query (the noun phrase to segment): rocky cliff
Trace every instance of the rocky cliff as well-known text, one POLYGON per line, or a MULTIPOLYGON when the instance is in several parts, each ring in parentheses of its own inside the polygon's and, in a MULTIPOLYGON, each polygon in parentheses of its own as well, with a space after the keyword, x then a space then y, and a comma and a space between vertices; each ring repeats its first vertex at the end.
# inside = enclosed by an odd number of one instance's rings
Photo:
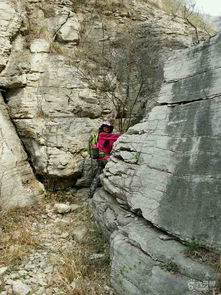
MULTIPOLYGON (((4 97, 9 109, 10 116, 14 123, 17 131, 24 144, 32 165, 38 178, 51 188, 66 187, 74 184, 81 185, 88 185, 87 161, 85 150, 88 137, 92 130, 96 130, 102 119, 115 119, 119 115, 111 98, 114 94, 110 92, 110 81, 103 78, 111 75, 111 82, 115 79, 107 61, 110 52, 114 52, 120 49, 118 44, 124 32, 136 27, 139 29, 139 39, 143 39, 144 43, 149 45, 150 35, 160 46, 161 52, 168 52, 173 48, 181 48, 191 46, 194 39, 194 30, 183 19, 169 15, 147 1, 82 1, 60 0, 52 1, 34 0, 24 1, 2 0, 0 4, 1 49, 0 54, 0 86, 6 91, 4 97), (84 177, 79 180, 83 172, 84 166, 84 177)), ((140 111, 140 118, 144 115, 143 111, 147 96, 144 90, 140 111)), ((161 77, 155 75, 156 86, 153 91, 158 91, 158 87, 161 77)), ((153 79, 145 74, 149 84, 153 85, 153 79)))
POLYGON ((12 207, 21 207, 27 205, 31 205, 35 203, 41 199, 44 195, 44 189, 42 184, 37 181, 28 161, 28 157, 24 150, 21 142, 12 123, 11 123, 7 108, 0 92, 0 163, 0 210, 12 207))
POLYGON ((221 224, 220 189, 220 151, 219 147, 221 132, 220 100, 221 96, 221 65, 220 61, 221 37, 219 36, 190 50, 180 51, 167 61, 164 70, 164 80, 158 100, 159 105, 155 107, 143 122, 129 129, 127 133, 119 139, 114 154, 107 165, 102 179, 103 187, 95 195, 92 202, 96 217, 106 233, 110 235, 112 256, 112 282, 119 294, 168 294, 172 295, 201 294, 214 291, 217 283, 217 275, 213 269, 217 262, 207 260, 209 249, 219 254, 221 247, 220 228, 221 224), (188 254, 195 248, 205 247, 199 251, 195 258, 188 254))
MULTIPOLYGON (((119 120, 127 110, 116 107, 114 99, 121 101, 126 89, 122 79, 125 74, 125 59, 120 59, 126 53, 134 59, 133 50, 139 48, 138 63, 129 63, 126 73, 131 72, 134 82, 136 77, 134 69, 137 64, 146 88, 134 84, 131 92, 140 94, 136 110, 139 115, 136 119, 145 118, 141 123, 131 128, 119 141, 102 177, 103 188, 96 193, 92 202, 95 214, 104 231, 111 238, 112 282, 118 294, 151 294, 182 295, 201 294, 215 290, 219 278, 214 267, 217 263, 221 242, 219 229, 220 223, 220 157, 219 153, 220 131, 220 37, 186 51, 178 51, 165 65, 163 79, 158 61, 164 61, 171 50, 190 47, 195 41, 195 30, 181 18, 165 13, 160 9, 161 1, 127 1, 17 0, 2 0, 0 4, 0 85, 3 94, 0 98, 1 145, 0 176, 0 206, 4 208, 31 204, 44 194, 43 186, 35 179, 34 173, 45 184, 52 189, 77 185, 87 185, 89 177, 88 161, 85 151, 88 135, 105 119, 119 120), (158 105, 147 116, 149 93, 153 96, 158 97, 158 105), (160 90, 159 86, 164 78, 164 83, 160 90), (121 72, 115 72, 116 68, 121 68, 121 72)), ((200 31, 198 36, 205 37, 200 31)))

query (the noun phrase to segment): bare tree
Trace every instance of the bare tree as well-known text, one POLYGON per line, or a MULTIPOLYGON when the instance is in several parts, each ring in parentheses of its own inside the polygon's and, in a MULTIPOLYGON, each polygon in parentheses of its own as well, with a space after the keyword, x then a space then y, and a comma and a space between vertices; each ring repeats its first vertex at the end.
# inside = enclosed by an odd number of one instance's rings
POLYGON ((103 78, 103 82, 105 86, 107 98, 112 101, 116 111, 120 131, 123 132, 127 130, 130 126, 138 122, 144 115, 144 111, 146 102, 151 99, 157 83, 159 83, 162 72, 159 62, 160 43, 159 39, 155 39, 147 28, 143 27, 139 27, 133 28, 129 27, 127 31, 119 38, 115 44, 111 44, 108 51, 103 50, 104 55, 103 58, 106 63, 109 67, 109 70, 103 78))
POLYGON ((199 13, 196 9, 196 4, 195 0, 185 0, 184 3, 184 5, 182 7, 182 16, 190 26, 192 26, 195 32, 196 41, 197 45, 200 41, 199 40, 198 27, 195 25, 193 19, 192 21, 192 16, 195 15, 195 17, 199 15, 199 13))

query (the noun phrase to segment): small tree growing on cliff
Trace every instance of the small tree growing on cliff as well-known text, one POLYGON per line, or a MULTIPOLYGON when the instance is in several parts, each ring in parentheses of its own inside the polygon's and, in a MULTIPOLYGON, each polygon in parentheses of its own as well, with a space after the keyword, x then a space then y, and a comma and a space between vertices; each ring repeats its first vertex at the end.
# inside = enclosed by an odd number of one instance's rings
POLYGON ((153 94, 160 82, 160 77, 162 77, 162 69, 160 66, 159 60, 160 42, 152 36, 150 32, 147 28, 139 27, 133 29, 129 27, 127 31, 112 45, 111 43, 109 48, 104 48, 102 57, 103 63, 110 69, 103 78, 103 88, 108 98, 112 101, 116 111, 120 131, 123 132, 127 130, 130 126, 138 122, 143 117, 145 108, 147 101, 153 99, 153 94))

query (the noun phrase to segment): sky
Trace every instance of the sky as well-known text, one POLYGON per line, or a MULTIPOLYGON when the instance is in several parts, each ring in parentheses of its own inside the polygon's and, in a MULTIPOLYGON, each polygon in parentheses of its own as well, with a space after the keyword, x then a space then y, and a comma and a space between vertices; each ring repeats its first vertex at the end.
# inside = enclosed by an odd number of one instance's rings
POLYGON ((221 16, 221 0, 195 0, 197 7, 198 10, 203 13, 208 14, 215 16, 221 16))

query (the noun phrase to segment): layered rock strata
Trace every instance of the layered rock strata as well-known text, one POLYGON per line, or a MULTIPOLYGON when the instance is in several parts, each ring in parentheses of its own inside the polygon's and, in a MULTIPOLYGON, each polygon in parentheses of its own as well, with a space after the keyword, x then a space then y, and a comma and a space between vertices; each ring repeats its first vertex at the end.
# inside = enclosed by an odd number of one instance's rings
POLYGON ((33 171, 29 164, 27 159, 27 155, 24 150, 21 142, 12 123, 11 122, 8 113, 7 107, 4 102, 1 93, 0 96, 0 155, 1 153, 0 162, 0 209, 7 209, 13 207, 21 207, 26 205, 30 205, 38 201, 42 197, 44 196, 44 190, 43 185, 36 180, 33 171))
POLYGON ((112 269, 113 283, 119 294, 148 294, 201 294, 215 289, 216 279, 215 273, 204 262, 203 264, 186 257, 184 244, 202 246, 219 253, 221 249, 221 242, 220 229, 221 224, 220 187, 220 158, 221 118, 220 114, 221 90, 220 86, 221 72, 220 61, 221 37, 220 36, 190 50, 179 52, 169 59, 164 68, 164 80, 158 101, 160 105, 153 109, 146 121, 130 128, 128 132, 118 140, 113 156, 107 165, 102 180, 103 188, 97 192, 92 202, 96 217, 107 233, 111 234, 112 252, 112 269), (144 276, 148 280, 144 284, 144 276), (165 237, 161 238, 162 232, 165 237))
MULTIPOLYGON (((42 179, 51 187, 72 186, 82 174, 84 166, 83 162, 87 162, 85 150, 89 134, 97 128, 103 119, 110 120, 116 118, 116 112, 112 100, 108 99, 107 90, 101 90, 106 69, 100 70, 95 59, 101 57, 103 52, 116 45, 122 33, 130 27, 139 26, 149 30, 158 43, 162 41, 162 48, 180 48, 189 46, 193 43, 192 30, 181 18, 174 19, 149 3, 126 1, 125 5, 118 3, 114 6, 101 1, 90 1, 80 9, 74 1, 24 1, 2 0, 0 4, 1 18, 0 22, 2 43, 0 84, 6 91, 6 100, 8 104, 11 117, 28 152, 36 173, 42 179)), ((79 185, 87 184, 85 179, 77 181, 79 185)))

